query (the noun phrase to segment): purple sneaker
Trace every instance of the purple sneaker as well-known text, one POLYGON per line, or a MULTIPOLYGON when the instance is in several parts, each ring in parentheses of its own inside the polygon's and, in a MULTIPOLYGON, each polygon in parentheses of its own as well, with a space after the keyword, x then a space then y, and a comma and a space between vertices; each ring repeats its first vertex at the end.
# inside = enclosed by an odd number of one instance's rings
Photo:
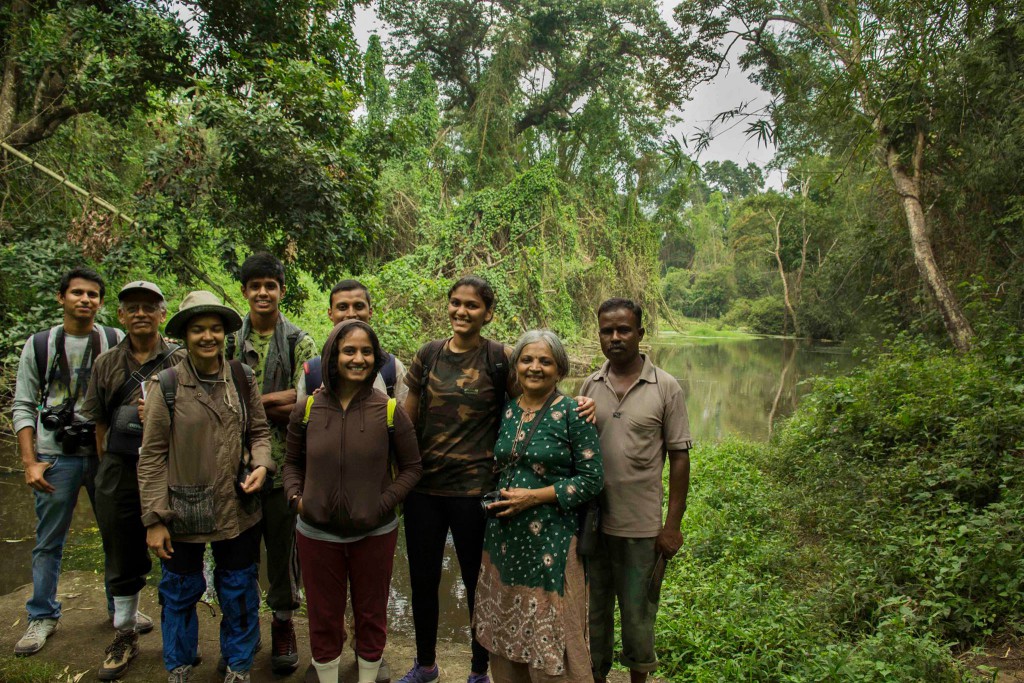
POLYGON ((487 673, 478 674, 478 673, 471 672, 467 679, 467 683, 492 683, 487 673))
POLYGON ((419 665, 418 660, 414 660, 414 664, 407 674, 400 679, 398 683, 433 683, 439 680, 439 669, 436 663, 431 667, 424 667, 419 665))

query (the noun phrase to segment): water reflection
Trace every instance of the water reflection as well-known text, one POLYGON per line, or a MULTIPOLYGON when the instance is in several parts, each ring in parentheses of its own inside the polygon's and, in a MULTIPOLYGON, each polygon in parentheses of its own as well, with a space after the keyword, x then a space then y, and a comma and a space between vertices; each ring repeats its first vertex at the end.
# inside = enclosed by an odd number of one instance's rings
MULTIPOLYGON (((726 436, 763 440, 769 436, 769 423, 792 413, 801 397, 811 388, 806 379, 815 376, 829 376, 846 372, 856 363, 846 348, 840 345, 788 339, 764 339, 713 341, 663 334, 651 347, 650 352, 653 362, 679 380, 687 398, 687 409, 693 438, 697 443, 716 441, 726 436)), ((563 391, 576 393, 584 378, 568 378, 562 385, 563 391)))
MULTIPOLYGON (((810 387, 803 381, 812 376, 838 374, 849 370, 855 362, 842 346, 779 339, 733 340, 700 340, 665 334, 650 347, 653 361, 679 380, 686 394, 691 431, 696 442, 710 442, 732 435, 753 439, 766 439, 771 421, 792 413, 798 400, 810 387)), ((0 435, 1 465, 16 469, 15 473, 0 475, 0 535, 5 545, 0 556, 0 595, 31 581, 30 567, 35 521, 32 492, 24 485, 13 440, 9 435, 0 435)), ((454 550, 449 535, 440 588, 441 592, 439 638, 469 643, 468 614, 454 550)), ((412 636, 413 630, 404 535, 399 534, 389 610, 389 627, 396 633, 412 636)), ((75 531, 95 527, 91 507, 84 491, 77 506, 69 544, 75 543, 75 531)), ((569 378, 561 385, 564 391, 575 394, 583 378, 569 378)))

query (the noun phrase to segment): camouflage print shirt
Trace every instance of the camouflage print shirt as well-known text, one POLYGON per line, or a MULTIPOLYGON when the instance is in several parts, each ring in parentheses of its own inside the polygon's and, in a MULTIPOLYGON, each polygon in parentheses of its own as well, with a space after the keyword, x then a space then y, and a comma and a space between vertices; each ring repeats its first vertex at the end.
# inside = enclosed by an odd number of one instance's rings
POLYGON ((420 385, 424 364, 431 364, 426 399, 420 398, 420 416, 411 416, 416 424, 423 466, 423 475, 415 490, 427 494, 454 496, 477 496, 493 489, 495 481, 493 451, 501 418, 500 406, 496 405, 503 393, 500 388, 496 391, 489 370, 486 344, 481 344, 477 349, 462 353, 453 353, 446 343, 435 360, 427 356, 429 344, 421 347, 414 358, 405 379, 410 392, 420 395, 420 385))

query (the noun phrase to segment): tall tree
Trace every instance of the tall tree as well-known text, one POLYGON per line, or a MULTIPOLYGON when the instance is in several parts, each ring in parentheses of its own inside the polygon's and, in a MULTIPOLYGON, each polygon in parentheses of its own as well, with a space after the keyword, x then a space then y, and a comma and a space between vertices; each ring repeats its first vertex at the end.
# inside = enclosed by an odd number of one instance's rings
POLYGON ((926 0, 912 3, 890 0, 869 3, 841 0, 702 0, 677 6, 675 15, 687 42, 720 45, 720 61, 738 41, 748 46, 740 64, 756 70, 758 81, 776 97, 771 111, 775 132, 784 147, 798 139, 805 149, 825 148, 846 155, 869 149, 887 171, 905 219, 914 259, 922 280, 942 316, 949 338, 956 348, 966 350, 975 334, 937 261, 929 226, 927 189, 932 175, 942 172, 933 165, 930 150, 943 144, 942 131, 934 125, 937 117, 966 100, 966 84, 946 78, 947 69, 971 43, 986 39, 996 25, 1020 19, 1019 3, 995 1, 964 3, 958 0, 926 0))
POLYGON ((642 116, 649 112, 660 114, 683 103, 691 86, 700 74, 687 49, 662 18, 655 0, 582 0, 509 2, 505 0, 379 0, 380 15, 393 26, 395 63, 407 68, 421 61, 429 66, 449 109, 468 113, 480 108, 506 116, 509 135, 517 136, 533 128, 570 131, 574 119, 583 114, 590 98, 598 98, 623 117, 642 116))
MULTIPOLYGON (((161 142, 147 157, 149 180, 139 187, 135 203, 121 208, 140 217, 150 236, 168 245, 180 261, 198 261, 197 249, 209 244, 211 234, 221 241, 218 250, 229 268, 238 263, 238 248, 269 248, 302 263, 327 281, 360 261, 374 229, 372 186, 364 165, 349 146, 360 90, 360 57, 350 25, 354 19, 352 0, 284 0, 272 3, 240 3, 235 0, 161 0, 100 2, 91 0, 12 0, 1 8, 3 80, 0 86, 0 139, 18 148, 40 142, 58 133, 63 124, 86 113, 119 125, 134 115, 161 112, 151 123, 161 142)), ((141 240, 139 231, 121 229, 123 240, 141 240)), ((84 175, 85 169, 68 169, 72 180, 84 175)))
POLYGON ((124 120, 137 109, 153 109, 153 91, 167 93, 186 84, 194 71, 188 59, 189 37, 182 21, 165 4, 122 2, 60 2, 56 0, 9 0, 0 7, 0 48, 2 63, 2 82, 0 86, 0 140, 20 149, 52 136, 62 124, 76 116, 91 112, 112 120, 124 120))

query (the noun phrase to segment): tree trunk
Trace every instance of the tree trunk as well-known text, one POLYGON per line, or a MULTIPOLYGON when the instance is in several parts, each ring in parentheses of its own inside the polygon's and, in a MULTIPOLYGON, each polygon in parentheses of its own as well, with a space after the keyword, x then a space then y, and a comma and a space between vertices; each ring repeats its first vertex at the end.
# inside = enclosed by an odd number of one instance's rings
POLYGON ((961 352, 969 350, 975 334, 958 301, 937 265, 927 228, 926 218, 921 199, 920 184, 920 174, 925 142, 924 132, 919 130, 916 136, 912 174, 899 161, 899 153, 890 141, 885 151, 885 160, 901 202, 907 222, 914 259, 920 273, 942 316, 946 330, 954 347, 961 352))
POLYGON ((6 49, 3 56, 3 74, 0 86, 0 140, 6 140, 13 129, 16 117, 16 106, 19 69, 16 59, 17 55, 21 48, 21 41, 27 7, 25 0, 15 0, 11 4, 9 14, 9 22, 6 28, 7 34, 6 49))
POLYGON ((783 289, 784 305, 792 321, 794 330, 794 336, 799 336, 800 330, 796 311, 791 299, 790 289, 781 255, 781 223, 784 216, 784 212, 779 215, 777 219, 770 209, 768 214, 773 224, 775 244, 772 252, 776 260, 783 289))

